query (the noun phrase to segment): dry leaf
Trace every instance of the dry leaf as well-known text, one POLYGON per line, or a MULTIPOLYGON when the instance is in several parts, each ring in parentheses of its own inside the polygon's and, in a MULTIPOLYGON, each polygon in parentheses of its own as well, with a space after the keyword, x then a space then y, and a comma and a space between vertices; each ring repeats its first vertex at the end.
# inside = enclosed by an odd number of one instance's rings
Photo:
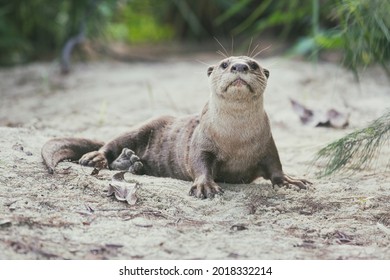
POLYGON ((7 219, 8 220, 1 220, 0 222, 0 226, 1 228, 10 227, 12 225, 12 221, 7 219))
POLYGON ((93 176, 95 176, 99 174, 100 169, 99 169, 95 167, 91 173, 90 175, 93 176))
POLYGON ((115 195, 116 199, 120 201, 126 201, 130 205, 135 205, 138 199, 136 193, 139 187, 139 183, 135 182, 136 183, 131 183, 124 180, 124 174, 127 172, 119 172, 114 175, 108 189, 108 196, 115 195))
POLYGON ((248 229, 246 225, 244 224, 234 224, 236 225, 232 225, 230 229, 230 230, 237 231, 247 230, 248 229))
POLYGON ((21 144, 17 143, 13 145, 12 148, 13 149, 19 151, 24 151, 24 148, 21 144))
POLYGON ((94 209, 88 205, 86 203, 85 206, 86 210, 92 213, 94 212, 94 209))
POLYGON ((352 241, 353 241, 353 237, 344 233, 345 232, 337 231, 334 234, 334 235, 340 243, 348 243, 352 241))
POLYGON ((318 110, 312 110, 306 107, 295 100, 290 99, 294 112, 297 113, 302 123, 306 125, 310 125, 316 127, 320 127, 320 126, 324 127, 345 128, 349 123, 349 114, 347 113, 340 112, 332 108, 326 111, 318 110))
POLYGON ((124 174, 127 172, 119 172, 115 174, 114 174, 112 178, 112 180, 120 181, 124 181, 125 180, 124 178, 124 174))
POLYGON ((379 229, 385 233, 389 235, 390 235, 390 228, 387 227, 381 223, 377 222, 377 225, 378 229, 379 229))

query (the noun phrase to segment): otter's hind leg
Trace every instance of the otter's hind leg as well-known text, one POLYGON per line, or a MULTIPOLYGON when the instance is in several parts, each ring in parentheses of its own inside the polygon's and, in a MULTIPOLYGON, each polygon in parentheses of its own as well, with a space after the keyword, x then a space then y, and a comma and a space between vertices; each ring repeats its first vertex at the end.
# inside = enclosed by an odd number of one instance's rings
POLYGON ((139 159, 132 157, 135 153, 142 156, 148 149, 150 141, 154 139, 157 132, 160 133, 162 129, 173 121, 174 117, 161 117, 150 121, 121 135, 118 137, 107 143, 97 151, 84 154, 79 161, 81 165, 100 168, 109 167, 113 169, 128 170, 137 174, 142 173, 141 170, 146 168, 141 168, 139 159))
POLYGON ((143 165, 139 157, 131 150, 127 148, 123 148, 122 152, 110 165, 110 169, 128 171, 133 174, 137 174, 139 175, 143 174, 143 165))

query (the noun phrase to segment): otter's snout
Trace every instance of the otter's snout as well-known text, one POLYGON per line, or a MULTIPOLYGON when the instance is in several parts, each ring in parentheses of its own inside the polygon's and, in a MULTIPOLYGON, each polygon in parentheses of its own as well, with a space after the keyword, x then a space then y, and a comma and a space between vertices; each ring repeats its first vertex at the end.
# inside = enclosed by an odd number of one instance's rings
POLYGON ((249 69, 248 65, 239 63, 237 63, 231 66, 231 72, 234 73, 238 72, 243 73, 247 72, 249 69))

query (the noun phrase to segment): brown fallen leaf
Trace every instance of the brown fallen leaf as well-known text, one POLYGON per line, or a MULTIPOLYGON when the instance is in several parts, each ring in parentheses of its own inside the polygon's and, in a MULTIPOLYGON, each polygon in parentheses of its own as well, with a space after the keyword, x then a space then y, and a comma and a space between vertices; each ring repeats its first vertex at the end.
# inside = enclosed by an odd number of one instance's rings
POLYGON ((68 166, 68 167, 63 168, 57 171, 58 174, 65 175, 71 174, 72 166, 68 166))
POLYGON ((107 243, 106 245, 105 243, 105 247, 107 248, 111 248, 116 249, 124 247, 124 245, 120 244, 107 243))
POLYGON ((234 224, 236 225, 232 225, 230 229, 230 230, 235 231, 239 231, 246 230, 248 229, 246 225, 244 224, 234 224))
POLYGON ((312 249, 316 249, 317 247, 314 240, 309 240, 305 239, 307 240, 302 240, 302 243, 294 245, 292 246, 294 247, 303 248, 312 249))
POLYGON ((17 143, 13 145, 12 148, 13 149, 17 151, 24 151, 24 147, 19 143, 17 143))
POLYGON ((94 209, 90 206, 87 204, 85 204, 85 207, 88 212, 93 213, 94 211, 94 209))
POLYGON ((125 180, 124 177, 124 173, 125 175, 126 171, 121 171, 123 172, 119 172, 113 175, 112 179, 118 181, 123 181, 125 180))
POLYGON ((352 242, 354 238, 352 238, 354 237, 343 232, 337 230, 334 232, 334 236, 339 243, 343 243, 343 244, 352 242))
POLYGON ((4 228, 9 227, 12 225, 12 221, 7 219, 5 220, 0 220, 0 228, 4 228))
POLYGON ((101 162, 100 162, 96 164, 90 175, 95 176, 99 175, 100 170, 101 170, 107 167, 106 164, 107 163, 101 162))
POLYGON ((290 100, 293 109, 295 113, 297 113, 302 123, 306 125, 310 125, 316 127, 324 127, 345 128, 349 123, 349 114, 342 112, 336 110, 332 108, 326 111, 318 110, 313 110, 308 108, 295 100, 291 99, 290 100))
POLYGON ((101 170, 95 167, 92 171, 90 175, 93 176, 95 176, 99 174, 100 171, 101 170))
POLYGON ((119 172, 114 175, 110 184, 109 185, 108 192, 107 196, 115 195, 115 198, 120 201, 126 201, 130 205, 135 205, 138 199, 136 192, 138 189, 140 185, 138 182, 131 183, 124 180, 124 174, 127 172, 119 172))
POLYGON ((23 146, 19 143, 17 143, 13 145, 12 148, 13 149, 17 151, 19 151, 23 152, 28 156, 32 156, 33 154, 33 153, 29 151, 25 151, 23 146))

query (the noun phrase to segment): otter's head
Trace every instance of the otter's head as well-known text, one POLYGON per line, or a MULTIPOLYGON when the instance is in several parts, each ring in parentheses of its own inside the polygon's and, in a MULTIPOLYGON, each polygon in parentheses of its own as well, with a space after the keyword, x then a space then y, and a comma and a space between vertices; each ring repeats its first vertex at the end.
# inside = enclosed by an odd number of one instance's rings
POLYGON ((267 84, 267 80, 269 76, 269 71, 263 68, 252 58, 245 56, 236 57, 232 56, 221 61, 216 65, 208 68, 207 74, 210 78, 212 93, 222 98, 236 100, 250 100, 262 96, 267 84))

